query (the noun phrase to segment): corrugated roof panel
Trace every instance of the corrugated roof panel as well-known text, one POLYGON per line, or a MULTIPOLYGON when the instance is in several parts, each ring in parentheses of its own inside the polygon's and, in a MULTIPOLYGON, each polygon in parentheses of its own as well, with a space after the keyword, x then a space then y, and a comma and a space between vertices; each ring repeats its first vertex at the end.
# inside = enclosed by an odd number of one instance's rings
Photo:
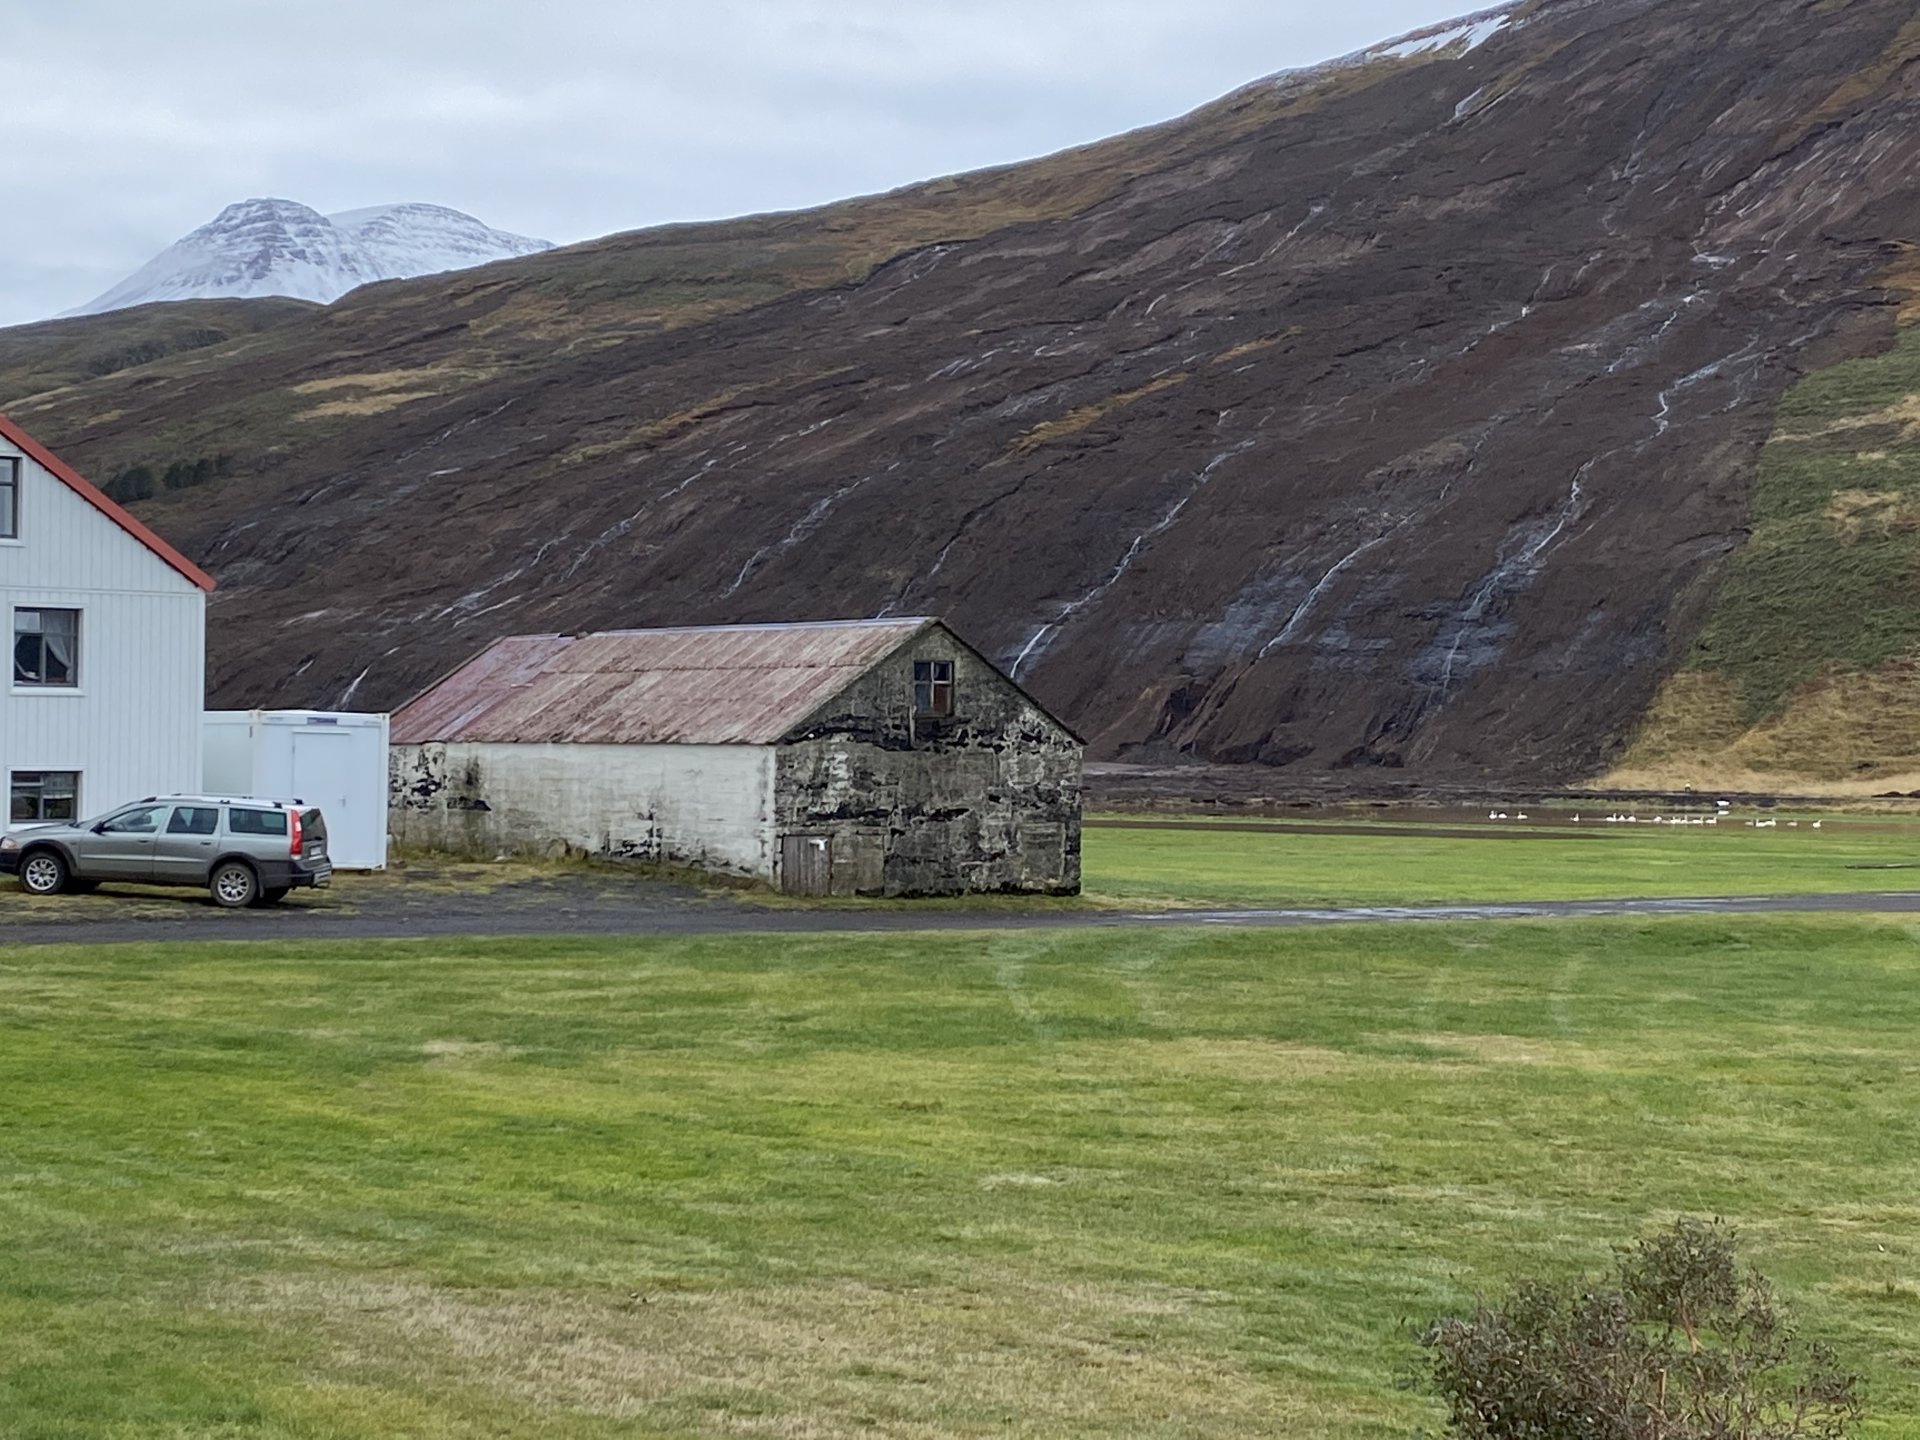
POLYGON ((913 619, 612 632, 582 636, 521 636, 502 639, 401 709, 392 719, 392 740, 401 744, 440 742, 657 744, 763 744, 775 741, 883 656, 933 621, 913 619))

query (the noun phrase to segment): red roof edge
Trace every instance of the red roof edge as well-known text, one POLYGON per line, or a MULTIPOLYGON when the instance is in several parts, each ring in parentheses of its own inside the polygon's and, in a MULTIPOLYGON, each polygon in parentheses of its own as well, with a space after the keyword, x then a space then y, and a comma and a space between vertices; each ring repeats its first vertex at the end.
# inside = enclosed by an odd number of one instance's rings
POLYGON ((114 501, 68 466, 4 415, 0 413, 0 436, 18 448, 81 498, 142 544, 160 559, 204 592, 212 592, 216 584, 213 578, 190 561, 114 501))

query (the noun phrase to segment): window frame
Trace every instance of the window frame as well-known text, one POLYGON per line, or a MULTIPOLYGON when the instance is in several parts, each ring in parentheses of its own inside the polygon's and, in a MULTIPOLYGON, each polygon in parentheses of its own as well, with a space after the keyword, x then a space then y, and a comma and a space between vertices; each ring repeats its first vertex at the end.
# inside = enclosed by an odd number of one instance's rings
POLYGON ((82 685, 81 662, 83 619, 84 611, 76 606, 17 604, 12 606, 10 652, 12 668, 12 689, 16 692, 77 693, 82 685), (48 654, 44 622, 39 618, 49 614, 70 615, 73 619, 71 638, 72 653, 69 660, 65 662, 67 679, 54 681, 26 677, 19 656, 23 636, 33 636, 40 641, 39 665, 43 674, 47 666, 48 654), (22 631, 20 617, 30 613, 43 628, 35 631, 22 631))
POLYGON ((948 719, 954 715, 956 692, 955 662, 949 659, 915 659, 913 663, 913 713, 915 719, 948 719))
POLYGON ((9 786, 8 825, 24 825, 77 823, 82 815, 80 800, 83 771, 47 770, 16 770, 8 772, 9 786), (72 813, 64 817, 46 815, 47 782, 54 777, 71 777, 71 790, 66 796, 72 813), (28 776, 36 779, 37 815, 23 818, 15 814, 15 807, 23 788, 22 783, 28 776))
POLYGON ((19 456, 0 455, 0 543, 17 542, 21 539, 21 494, 23 487, 23 465, 19 456))

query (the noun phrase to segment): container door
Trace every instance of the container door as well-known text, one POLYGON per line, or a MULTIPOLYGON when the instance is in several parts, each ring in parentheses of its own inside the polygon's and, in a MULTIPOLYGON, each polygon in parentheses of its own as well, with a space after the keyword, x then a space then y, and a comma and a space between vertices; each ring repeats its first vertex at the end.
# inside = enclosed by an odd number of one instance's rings
POLYGON ((351 735, 338 729, 316 727, 291 731, 291 797, 322 810, 327 831, 336 838, 354 835, 357 824, 350 798, 353 745, 351 735))
POLYGON ((818 835, 787 835, 782 838, 781 889, 790 894, 825 897, 830 894, 832 878, 832 847, 830 837, 818 835))

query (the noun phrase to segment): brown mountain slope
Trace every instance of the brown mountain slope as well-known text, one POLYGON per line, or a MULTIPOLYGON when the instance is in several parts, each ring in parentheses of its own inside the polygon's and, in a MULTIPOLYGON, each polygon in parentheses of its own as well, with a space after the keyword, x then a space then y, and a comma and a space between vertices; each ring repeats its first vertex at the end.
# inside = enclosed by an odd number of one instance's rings
POLYGON ((433 282, 380 286, 259 335, 13 402, 12 413, 102 479, 120 466, 231 453, 237 477, 159 500, 143 513, 222 578, 210 648, 215 703, 393 704, 495 635, 512 631, 917 611, 946 614, 1095 740, 1096 751, 1538 779, 1587 773, 1609 760, 1694 636, 1748 522, 1751 485, 1779 396, 1801 371, 1890 345, 1898 306, 1884 284, 1894 249, 1920 232, 1912 6, 1904 0, 1543 0, 1485 42, 1258 85, 1185 122, 1030 166, 802 215, 628 237, 433 282))

